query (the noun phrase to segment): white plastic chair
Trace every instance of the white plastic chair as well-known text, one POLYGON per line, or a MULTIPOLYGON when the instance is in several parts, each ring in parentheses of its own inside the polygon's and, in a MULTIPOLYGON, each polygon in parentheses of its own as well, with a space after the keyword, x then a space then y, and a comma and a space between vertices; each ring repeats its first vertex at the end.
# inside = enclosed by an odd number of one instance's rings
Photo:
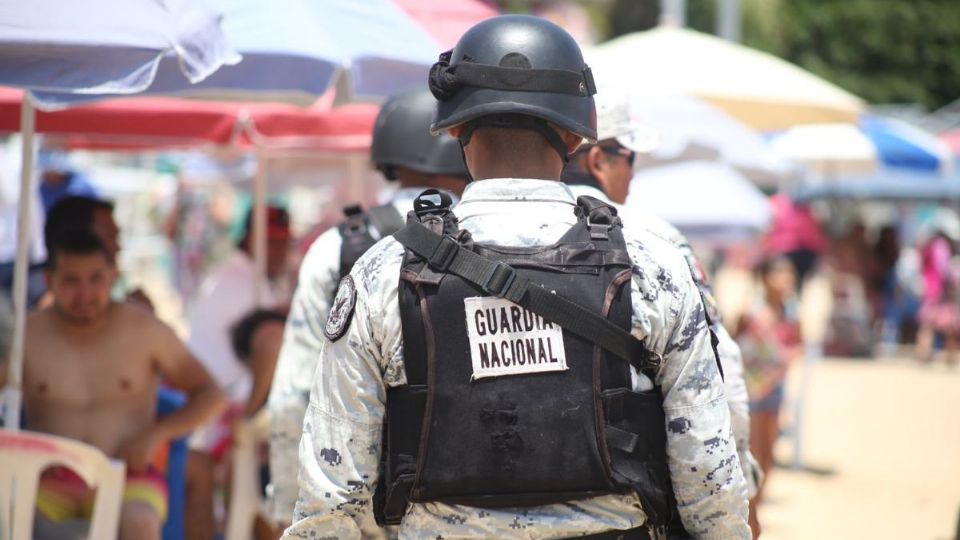
POLYGON ((33 525, 38 483, 41 475, 49 466, 64 466, 77 474, 92 488, 97 489, 88 538, 99 540, 108 540, 117 538, 125 475, 125 466, 123 462, 110 459, 97 448, 77 441, 35 432, 16 432, 0 429, 0 537, 4 540, 31 540, 33 533, 33 525))
POLYGON ((265 508, 266 503, 261 494, 259 475, 260 469, 257 453, 258 444, 267 439, 269 424, 268 413, 264 408, 253 418, 237 422, 234 426, 231 474, 232 478, 225 534, 225 540, 251 540, 254 521, 257 515, 266 515, 265 508))

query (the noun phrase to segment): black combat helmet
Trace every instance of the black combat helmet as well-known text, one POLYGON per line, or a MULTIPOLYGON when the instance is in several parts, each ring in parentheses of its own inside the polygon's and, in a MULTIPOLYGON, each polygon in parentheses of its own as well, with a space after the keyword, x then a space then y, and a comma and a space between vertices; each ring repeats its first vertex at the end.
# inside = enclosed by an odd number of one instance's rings
POLYGON ((593 96, 596 91, 591 71, 585 63, 577 42, 562 28, 541 18, 521 15, 507 15, 489 19, 475 25, 463 35, 453 50, 442 54, 439 61, 432 67, 429 80, 431 90, 439 102, 431 129, 435 134, 466 123, 468 131, 480 119, 494 115, 502 121, 515 124, 502 126, 534 129, 542 133, 565 158, 565 146, 554 130, 547 127, 543 121, 552 123, 592 142, 596 141, 596 114, 593 96))
POLYGON ((396 180, 395 167, 405 167, 421 173, 466 177, 467 173, 457 140, 445 135, 433 136, 430 131, 430 125, 437 103, 429 91, 422 90, 399 94, 392 97, 381 108, 374 126, 371 149, 372 161, 388 180, 396 180))

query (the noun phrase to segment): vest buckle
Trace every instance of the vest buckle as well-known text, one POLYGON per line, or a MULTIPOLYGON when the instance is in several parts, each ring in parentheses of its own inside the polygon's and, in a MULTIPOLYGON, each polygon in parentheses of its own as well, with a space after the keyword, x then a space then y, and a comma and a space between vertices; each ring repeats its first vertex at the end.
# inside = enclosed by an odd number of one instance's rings
POLYGON ((452 237, 448 235, 443 235, 433 252, 428 259, 429 266, 440 273, 446 273, 460 248, 460 244, 452 237))
POLYGON ((489 266, 480 284, 482 289, 487 293, 494 296, 502 298, 506 297, 506 293, 510 288, 514 282, 517 276, 515 269, 508 265, 497 260, 494 264, 489 266))

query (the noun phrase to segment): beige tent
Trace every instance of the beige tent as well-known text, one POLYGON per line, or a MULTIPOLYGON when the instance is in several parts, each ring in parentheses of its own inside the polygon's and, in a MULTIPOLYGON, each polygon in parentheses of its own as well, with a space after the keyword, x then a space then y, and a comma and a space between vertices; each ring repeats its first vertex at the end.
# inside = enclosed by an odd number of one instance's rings
POLYGON ((588 51, 587 58, 598 84, 626 87, 633 92, 672 93, 695 95, 706 99, 753 128, 763 131, 784 129, 798 124, 840 122, 854 122, 865 105, 862 100, 830 83, 772 55, 695 31, 668 26, 662 26, 649 31, 633 33, 604 43, 588 51))

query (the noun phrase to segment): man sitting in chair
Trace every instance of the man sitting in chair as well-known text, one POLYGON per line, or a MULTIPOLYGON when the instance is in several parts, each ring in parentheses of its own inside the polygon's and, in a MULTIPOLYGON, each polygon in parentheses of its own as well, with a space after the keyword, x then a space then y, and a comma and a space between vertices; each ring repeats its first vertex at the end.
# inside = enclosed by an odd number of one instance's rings
MULTIPOLYGON (((31 430, 72 438, 99 448, 107 455, 126 461, 127 475, 120 521, 119 539, 159 539, 166 511, 166 488, 163 474, 157 467, 155 456, 166 448, 168 441, 182 436, 218 413, 225 404, 224 396, 205 369, 188 351, 171 329, 136 304, 112 302, 109 293, 118 272, 104 244, 89 230, 73 229, 49 240, 46 276, 54 305, 32 313, 27 320, 23 386, 27 427, 31 430), (175 413, 156 420, 156 396, 161 379, 167 385, 186 392, 188 403, 175 413)), ((71 471, 57 468, 46 471, 40 481, 37 503, 41 516, 54 523, 89 518, 95 494, 71 471)))

